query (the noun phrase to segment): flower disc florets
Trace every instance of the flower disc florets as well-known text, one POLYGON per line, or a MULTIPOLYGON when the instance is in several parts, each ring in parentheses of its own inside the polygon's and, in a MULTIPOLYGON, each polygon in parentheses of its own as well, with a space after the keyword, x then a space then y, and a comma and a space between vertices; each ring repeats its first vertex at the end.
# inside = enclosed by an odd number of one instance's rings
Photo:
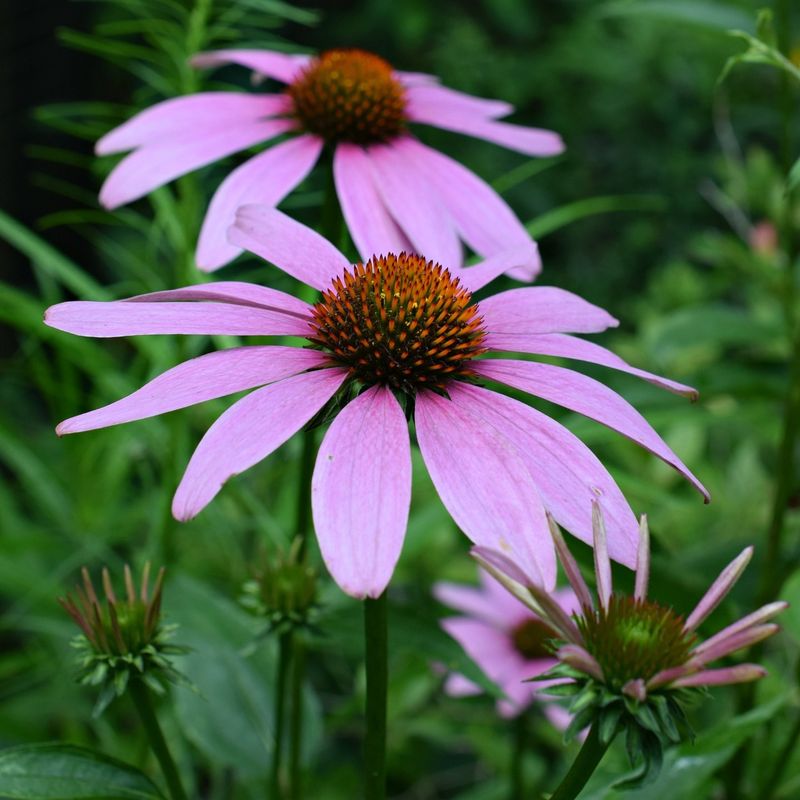
POLYGON ((114 697, 124 693, 131 679, 142 680, 160 694, 168 682, 183 682, 183 678, 171 665, 169 656, 186 652, 185 648, 168 644, 176 627, 162 624, 161 606, 164 570, 160 570, 151 595, 148 590, 150 565, 146 563, 138 592, 128 565, 124 567, 125 595, 117 599, 107 569, 103 569, 102 576, 105 604, 99 599, 87 569, 82 569, 83 586, 76 586, 74 597, 59 598, 59 602, 83 632, 72 644, 79 651, 80 683, 102 686, 95 708, 95 715, 100 714, 114 697))
POLYGON ((695 633, 685 630, 685 620, 668 608, 647 600, 612 593, 607 606, 595 609, 585 608, 576 623, 584 639, 586 649, 599 664, 608 686, 619 690, 630 681, 640 679, 647 681, 661 671, 682 665, 689 659, 690 652, 696 641, 695 633))
POLYGON ((470 373, 469 361, 483 351, 484 332, 481 318, 469 292, 441 266, 416 255, 402 253, 371 258, 366 264, 359 263, 336 279, 313 309, 315 333, 309 338, 327 352, 334 363, 349 368, 352 377, 368 385, 381 384, 409 394, 421 389, 442 390, 450 379, 467 377, 470 373))
POLYGON ((293 103, 293 113, 304 129, 323 137, 328 141, 346 141, 361 144, 367 144, 386 141, 400 134, 405 124, 405 95, 403 87, 393 74, 391 66, 378 56, 356 49, 338 49, 324 52, 310 64, 287 89, 293 103))

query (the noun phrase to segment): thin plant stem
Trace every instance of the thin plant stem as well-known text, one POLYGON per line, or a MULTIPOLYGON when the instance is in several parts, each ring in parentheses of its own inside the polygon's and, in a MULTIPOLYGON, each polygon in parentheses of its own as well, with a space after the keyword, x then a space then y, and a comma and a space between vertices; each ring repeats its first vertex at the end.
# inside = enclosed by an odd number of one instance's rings
POLYGON ((600 741, 597 724, 591 726, 591 728, 577 756, 570 769, 556 790, 551 796, 549 800, 574 800, 580 793, 599 764, 609 747, 613 737, 605 745, 600 741))
POLYGON ((386 793, 386 736, 388 681, 388 649, 387 600, 385 592, 376 599, 365 599, 364 604, 364 624, 366 667, 366 703, 365 714, 366 722, 364 748, 364 800, 384 800, 386 793))
POLYGON ((301 453, 299 469, 299 481, 295 525, 295 534, 300 540, 298 556, 301 561, 305 559, 308 537, 311 531, 311 481, 315 462, 316 444, 315 429, 303 429, 301 436, 301 453))
POLYGON ((303 681, 305 670, 305 648, 303 639, 295 634, 292 667, 291 706, 292 710, 289 762, 289 778, 290 800, 301 800, 303 793, 301 763, 302 755, 303 681))
POLYGON ((800 737, 800 711, 796 716, 795 721, 780 752, 773 765, 763 785, 762 789, 757 796, 761 800, 771 800, 776 794, 778 790, 780 781, 800 737))
POLYGON ((280 634, 279 643, 278 668, 275 685, 275 703, 274 738, 268 797, 272 800, 278 800, 282 795, 282 769, 283 741, 284 737, 287 682, 292 651, 292 634, 288 632, 280 634))
POLYGON ((142 723, 150 748, 158 761, 168 787, 169 794, 172 800, 188 800, 181 783, 176 766, 169 751, 153 706, 150 690, 143 682, 135 680, 130 683, 128 688, 134 705, 142 723))
POLYGON ((512 721, 512 736, 513 740, 510 770, 510 776, 511 790, 510 794, 511 800, 522 800, 525 795, 524 766, 524 758, 527 744, 528 724, 528 716, 527 711, 523 711, 512 721))

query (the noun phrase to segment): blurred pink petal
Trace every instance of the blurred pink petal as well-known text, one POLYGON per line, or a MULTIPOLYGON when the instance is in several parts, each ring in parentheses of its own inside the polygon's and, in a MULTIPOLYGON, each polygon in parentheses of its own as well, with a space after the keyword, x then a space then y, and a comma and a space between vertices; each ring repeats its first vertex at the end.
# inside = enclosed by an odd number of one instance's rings
POLYGON ((406 113, 411 121, 423 121, 442 113, 449 113, 482 118, 498 118, 508 115, 514 110, 513 106, 505 101, 478 97, 435 84, 424 84, 408 87, 406 113))
POLYGON ((311 56, 306 55, 290 54, 266 50, 241 50, 229 49, 200 53, 194 56, 190 60, 191 65, 197 68, 207 68, 220 66, 228 64, 237 64, 250 69, 264 76, 278 80, 285 83, 290 83, 311 60, 311 56))
POLYGON ((263 205, 246 205, 237 210, 234 225, 228 230, 228 239, 233 244, 254 253, 275 265, 288 274, 320 291, 328 288, 333 278, 341 275, 350 264, 340 251, 319 234, 276 209, 263 205))
POLYGON ((188 302, 72 301, 59 304, 48 309, 44 321, 51 327, 77 335, 104 338, 138 335, 169 334, 241 335, 290 335, 307 336, 310 331, 309 323, 295 315, 260 308, 220 302, 192 303, 188 302))
POLYGON ((196 137, 199 129, 205 132, 229 131, 232 126, 255 122, 284 113, 291 109, 284 95, 259 95, 231 92, 205 92, 165 100, 142 111, 98 140, 95 149, 96 155, 105 155, 133 149, 145 145, 154 144, 164 137, 196 137))
POLYGON ((482 360, 474 362, 473 368, 476 373, 563 406, 599 422, 629 438, 659 457, 686 477, 708 501, 710 498, 706 489, 638 412, 618 394, 593 379, 570 370, 550 365, 506 359, 502 360, 482 360))
POLYGON ((133 393, 111 404, 66 420, 56 428, 59 435, 95 429, 154 416, 269 383, 325 364, 325 358, 319 352, 292 347, 270 346, 251 346, 213 352, 184 362, 160 375, 133 393))
POLYGON ((552 588, 555 582, 555 557, 543 507, 534 483, 513 444, 464 408, 455 400, 447 400, 431 392, 421 392, 416 396, 415 417, 418 443, 432 480, 445 506, 459 526, 474 543, 494 548, 511 555, 542 584, 552 588))
POLYGON ((234 220, 236 209, 249 204, 277 205, 308 175, 318 159, 324 142, 316 136, 303 135, 278 144, 253 157, 229 174, 214 194, 202 225, 197 246, 196 260, 199 267, 206 271, 214 270, 235 258, 242 250, 227 240, 227 229, 234 220))
POLYGON ((614 480, 593 453, 565 427, 538 411, 518 401, 483 388, 457 383, 451 387, 450 396, 458 404, 497 429, 510 441, 514 443, 534 482, 545 506, 570 532, 587 543, 592 543, 592 500, 601 499, 610 530, 609 542, 612 558, 632 568, 635 563, 638 528, 634 515, 614 480))
POLYGON ((293 128, 295 124, 292 120, 275 119, 255 122, 245 121, 231 126, 196 132, 191 136, 174 137, 141 147, 124 158, 112 171, 101 188, 100 201, 105 208, 112 209, 137 199, 178 177, 246 148, 266 141, 293 128))
POLYGON ((541 334, 515 334, 493 333, 486 339, 487 347, 496 350, 512 352, 519 352, 579 360, 604 366, 633 375, 660 387, 695 400, 698 395, 697 391, 693 388, 631 366, 612 352, 595 343, 561 333, 541 334))
POLYGON ((323 558, 331 575, 345 592, 355 597, 378 597, 388 585, 401 551, 406 531, 411 495, 411 461, 408 428, 404 413, 389 388, 375 386, 351 401, 334 419, 320 446, 312 482, 312 504, 315 527, 323 558))
POLYGON ((384 255, 389 253, 414 252, 414 248, 390 214, 376 186, 369 158, 364 148, 359 145, 347 143, 338 143, 335 150, 333 166, 334 178, 342 213, 353 241, 364 262, 374 255, 384 255))
POLYGON ((509 336, 513 336, 515 341, 534 334, 549 334, 561 332, 596 333, 618 325, 618 321, 603 309, 588 302, 577 295, 555 287, 522 287, 498 293, 480 301, 479 306, 487 332, 487 346, 493 349, 495 341, 499 341, 501 350, 508 349, 502 345, 508 342, 509 336))
POLYGON ((178 520, 185 521, 197 515, 216 495, 228 479, 242 472, 262 460, 286 441, 313 417, 337 391, 348 374, 342 369, 324 369, 293 376, 256 390, 238 401, 219 417, 206 433, 195 450, 173 499, 172 512, 178 520))
POLYGON ((501 587, 498 582, 481 572, 482 581, 480 586, 472 586, 442 581, 435 584, 433 588, 433 595, 441 603, 453 609, 498 628, 508 628, 531 616, 531 612, 517 599, 501 587))

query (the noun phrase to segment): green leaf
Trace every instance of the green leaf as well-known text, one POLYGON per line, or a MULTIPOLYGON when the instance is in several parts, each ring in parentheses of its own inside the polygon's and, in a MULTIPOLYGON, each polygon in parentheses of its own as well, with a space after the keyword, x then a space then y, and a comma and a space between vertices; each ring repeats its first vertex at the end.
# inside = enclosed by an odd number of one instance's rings
POLYGON ((800 183, 800 158, 798 158, 789 172, 787 179, 787 191, 793 191, 800 183))
POLYGON ((613 212, 636 211, 660 212, 665 210, 664 199, 656 195, 611 195, 582 199, 552 210, 526 224, 526 229, 533 238, 540 238, 578 220, 599 214, 613 212))
POLYGON ((722 31, 732 28, 748 28, 751 24, 751 18, 747 13, 722 2, 711 2, 706 0, 623 0, 602 5, 599 13, 603 16, 628 16, 688 24, 716 31, 722 31))
POLYGON ((0 751, 0 797, 18 800, 158 800, 164 797, 151 780, 136 768, 91 750, 71 745, 53 744, 39 744, 16 747, 0 751))

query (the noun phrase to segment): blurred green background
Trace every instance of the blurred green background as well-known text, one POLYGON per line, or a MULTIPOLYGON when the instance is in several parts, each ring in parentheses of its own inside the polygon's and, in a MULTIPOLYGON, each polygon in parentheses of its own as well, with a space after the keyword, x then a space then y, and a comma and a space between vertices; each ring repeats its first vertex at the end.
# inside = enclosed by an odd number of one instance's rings
MULTIPOLYGON (((545 406, 602 456, 638 513, 648 512, 655 541, 653 596, 686 612, 714 575, 744 544, 756 543, 755 565, 711 621, 711 630, 754 608, 759 564, 774 497, 790 341, 785 277, 796 266, 778 242, 780 227, 797 237, 798 207, 785 208, 781 138, 798 145, 798 114, 783 135, 779 97, 786 90, 796 110, 798 95, 767 67, 742 66, 717 86, 726 59, 744 48, 727 29, 754 30, 758 3, 634 0, 587 2, 371 0, 288 5, 274 0, 215 0, 206 25, 197 27, 197 6, 187 0, 62 1, 4 5, 0 13, 3 127, 0 131, 0 317, 4 325, 0 397, 0 746, 55 739, 91 744, 154 772, 125 701, 117 702, 100 720, 91 720, 92 692, 73 684, 70 622, 54 601, 74 584, 80 565, 163 563, 168 567, 166 610, 192 651, 181 666, 200 691, 175 690, 162 715, 185 768, 194 758, 197 797, 260 797, 271 744, 273 641, 248 647, 260 625, 237 604, 242 586, 266 551, 289 542, 300 444, 292 441, 265 462, 231 482, 199 519, 180 526, 169 517, 170 498, 194 444, 229 399, 163 417, 59 440, 52 431, 59 420, 120 397, 178 361, 209 348, 203 339, 82 340, 42 326, 42 309, 65 298, 107 299, 200 281, 190 257, 206 201, 236 159, 202 170, 115 214, 100 210, 95 197, 111 160, 92 156, 93 141, 137 110, 175 93, 219 86, 248 87, 248 76, 236 68, 195 76, 184 62, 195 51, 233 44, 305 51, 352 45, 375 51, 402 69, 437 73, 448 86, 516 104, 513 120, 559 131, 568 147, 558 159, 534 160, 455 134, 420 128, 419 135, 492 181, 539 238, 545 267, 539 283, 570 288, 622 319, 620 330, 600 339, 634 364, 696 386, 702 395, 695 405, 624 376, 587 369, 633 402, 713 492, 708 508, 663 464, 597 425, 545 406)), ((404 800, 506 798, 511 728, 496 717, 491 696, 459 701, 445 697, 431 658, 468 670, 464 657, 436 626, 443 612, 429 596, 433 580, 475 580, 465 538, 454 529, 416 455, 410 533, 391 589, 390 790, 404 800)), ((689 760, 672 757, 660 781, 641 798, 751 796, 799 712, 796 684, 800 617, 795 609, 765 656, 772 675, 759 687, 760 717, 735 720, 735 692, 721 689, 697 713, 697 729, 712 730, 689 760), (735 793, 723 786, 724 764, 749 736, 756 752, 735 793)), ((349 798, 357 795, 362 679, 359 607, 324 580, 324 615, 309 657, 307 776, 309 798, 349 798)), ((552 786, 565 766, 557 733, 534 711, 524 773, 532 792, 552 786)), ((791 453, 790 505, 783 537, 788 570, 800 556, 797 453, 791 453)), ((311 225, 317 224, 323 185, 319 171, 281 206, 311 225)), ((288 279, 245 257, 219 274, 224 279, 246 279, 290 289, 288 279)), ((592 798, 613 798, 609 776, 626 768, 621 747, 595 781, 592 798)), ((791 757, 775 797, 800 794, 800 753, 791 757)), ((800 600, 800 581, 789 575, 782 595, 800 600)), ((795 8, 793 47, 800 63, 800 9, 795 8)))

